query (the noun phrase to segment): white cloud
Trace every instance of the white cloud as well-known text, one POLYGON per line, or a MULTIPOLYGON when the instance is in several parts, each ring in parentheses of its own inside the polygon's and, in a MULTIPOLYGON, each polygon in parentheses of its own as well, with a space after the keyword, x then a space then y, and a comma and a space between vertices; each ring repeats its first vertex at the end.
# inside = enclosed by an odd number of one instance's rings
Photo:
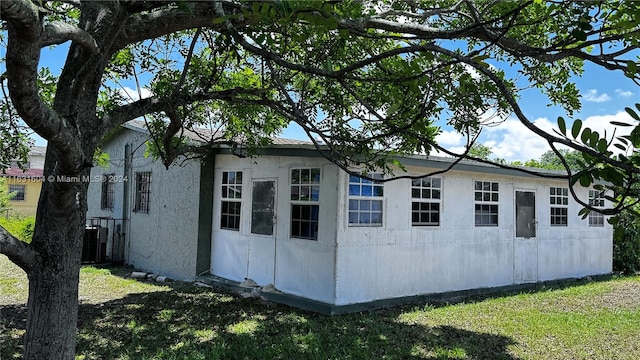
MULTIPOLYGON (((517 160, 524 161, 531 159, 539 159, 542 154, 550 149, 547 143, 544 139, 532 132, 523 125, 516 118, 510 118, 498 126, 486 128, 483 135, 482 142, 485 145, 490 147, 492 151, 492 157, 502 158, 508 161, 513 161, 517 160)), ((621 111, 615 114, 605 115, 590 116, 584 119, 582 127, 583 129, 587 127, 603 136, 606 130, 606 136, 610 139, 614 132, 616 136, 628 135, 634 127, 620 127, 611 124, 611 121, 624 122, 634 125, 638 122, 633 120, 630 115, 623 111, 621 111)), ((534 125, 548 133, 553 134, 553 129, 557 129, 557 125, 545 118, 540 118, 533 121, 534 125)), ((618 149, 612 146, 610 150, 619 153, 618 149)), ((558 148, 566 148, 563 145, 558 148)))
POLYGON ((634 93, 630 91, 625 91, 621 89, 616 89, 615 91, 618 96, 621 97, 626 98, 630 97, 635 94, 634 93))
POLYGON ((598 91, 595 89, 591 89, 581 95, 583 97, 585 101, 592 102, 605 102, 611 100, 611 97, 605 93, 598 95, 598 91))
POLYGON ((637 121, 633 120, 629 114, 624 111, 621 111, 613 115, 600 115, 587 117, 583 122, 583 128, 587 127, 594 131, 598 131, 601 136, 604 135, 605 131, 609 139, 613 135, 614 131, 616 136, 628 135, 634 127, 619 127, 611 124, 610 122, 613 121, 628 123, 633 125, 637 125, 637 121))
MULTIPOLYGON (((509 118, 498 126, 486 128, 485 133, 486 139, 483 143, 491 148, 492 152, 492 157, 502 158, 511 161, 519 160, 524 161, 531 159, 538 159, 542 154, 550 149, 547 143, 544 139, 532 132, 523 125, 516 118, 509 118)), ((544 131, 551 133, 555 125, 545 118, 540 118, 533 121, 533 124, 544 131)))
POLYGON ((129 101, 136 101, 142 98, 142 99, 147 98, 152 96, 152 94, 151 90, 146 88, 142 88, 140 89, 140 93, 141 97, 139 97, 139 95, 138 90, 127 87, 123 87, 125 88, 120 89, 120 93, 123 97, 129 101))
POLYGON ((461 145, 463 141, 463 136, 455 130, 450 131, 444 131, 437 135, 435 140, 440 146, 447 147, 461 145))

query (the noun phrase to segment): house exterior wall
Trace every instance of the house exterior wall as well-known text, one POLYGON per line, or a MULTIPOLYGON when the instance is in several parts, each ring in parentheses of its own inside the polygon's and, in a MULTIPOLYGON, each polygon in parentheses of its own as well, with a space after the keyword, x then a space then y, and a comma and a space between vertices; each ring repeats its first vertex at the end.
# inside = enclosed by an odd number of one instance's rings
POLYGON ((16 216, 20 217, 25 216, 35 216, 42 186, 42 172, 44 165, 46 147, 38 146, 34 146, 29 153, 29 163, 26 172, 16 168, 9 170, 11 174, 0 174, 6 181, 8 187, 11 185, 21 185, 25 186, 25 195, 24 200, 12 200, 10 206, 11 206, 7 213, 2 215, 16 216))
MULTIPOLYGON (((339 178, 336 274, 336 305, 342 305, 390 298, 477 288, 490 287, 606 273, 611 272, 612 244, 612 227, 605 222, 603 227, 591 227, 577 215, 581 207, 569 197, 568 226, 550 226, 549 186, 566 187, 567 182, 456 171, 437 176, 442 179, 440 226, 411 226, 411 180, 403 179, 387 182, 384 187, 384 210, 382 226, 348 226, 348 174, 341 172, 339 178), (498 226, 476 227, 474 220, 474 184, 475 180, 499 182, 499 215, 498 226), (515 206, 514 195, 516 190, 535 191, 537 236, 531 239, 515 238, 515 206)), ((409 173, 416 175, 428 173, 430 169, 415 168, 409 168, 409 173)), ((577 188, 578 195, 586 201, 589 190, 577 188)))
MULTIPOLYGON (((158 161, 144 157, 145 147, 144 143, 148 140, 148 134, 124 128, 121 135, 115 137, 103 147, 103 151, 111 155, 109 168, 93 167, 91 179, 98 179, 103 175, 115 174, 116 181, 114 185, 114 204, 112 209, 101 209, 102 182, 92 181, 89 187, 89 208, 87 218, 99 218, 126 219, 126 221, 116 221, 123 229, 125 241, 124 257, 125 262, 139 269, 156 272, 174 279, 191 280, 197 276, 196 264, 198 241, 198 224, 200 197, 200 162, 194 160, 178 165, 174 165, 168 170, 158 161), (151 172, 149 203, 148 213, 134 211, 136 196, 136 172, 151 172), (132 151, 130 171, 125 171, 125 147, 127 143, 132 151)), ((111 234, 118 229, 109 229, 111 234)), ((107 245, 107 256, 111 246, 107 245)))
POLYGON ((20 185, 25 186, 25 193, 24 200, 16 200, 14 199, 10 201, 10 208, 8 211, 8 215, 21 217, 26 216, 35 216, 42 186, 42 180, 37 177, 6 177, 6 183, 8 188, 12 185, 20 185))
POLYGON ((281 291, 315 300, 332 303, 334 298, 335 280, 334 266, 335 262, 335 253, 337 190, 338 169, 323 158, 265 156, 243 159, 230 155, 217 155, 215 163, 215 179, 211 260, 211 274, 240 282, 247 278, 254 280, 260 285, 272 284, 281 291), (296 168, 313 168, 321 168, 319 228, 317 240, 291 238, 290 170, 296 168), (252 180, 276 180, 276 206, 275 236, 251 234, 251 228, 252 180), (222 229, 220 225, 221 197, 221 181, 223 171, 243 171, 240 227, 239 231, 222 229))

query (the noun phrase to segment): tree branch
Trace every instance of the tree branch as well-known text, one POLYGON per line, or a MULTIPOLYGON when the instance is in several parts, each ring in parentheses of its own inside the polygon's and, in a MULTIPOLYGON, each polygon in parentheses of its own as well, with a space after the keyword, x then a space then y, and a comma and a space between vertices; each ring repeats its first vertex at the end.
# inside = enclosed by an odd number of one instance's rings
POLYGON ((38 253, 31 245, 18 239, 1 226, 0 227, 0 253, 7 255, 10 260, 21 268, 26 272, 27 272, 37 263, 38 253))
POLYGON ((98 45, 93 37, 87 32, 73 25, 60 21, 55 21, 45 25, 44 34, 41 45, 43 47, 53 45, 61 44, 67 41, 71 40, 79 44, 91 53, 99 51, 98 45))
MULTIPOLYGON (((123 31, 121 43, 126 44, 130 44, 182 30, 205 27, 209 28, 222 27, 222 25, 214 25, 213 21, 216 17, 214 9, 215 4, 219 4, 228 8, 233 14, 240 6, 229 1, 223 1, 224 5, 217 1, 197 1, 195 2, 185 2, 187 8, 182 8, 171 6, 157 9, 148 13, 136 14, 130 17, 123 26, 123 31)), ((243 20, 238 20, 239 25, 243 20)))
MULTIPOLYGON (((77 135, 62 117, 41 101, 39 95, 38 72, 41 44, 40 39, 44 31, 37 7, 27 0, 1 0, 0 5, 0 14, 7 23, 8 41, 6 56, 6 63, 8 86, 12 102, 17 112, 27 125, 38 134, 49 141, 49 145, 65 153, 82 153, 80 146, 76 140, 77 135)), ((70 164, 60 164, 64 167, 70 164)), ((77 169, 67 169, 72 172, 77 169)))

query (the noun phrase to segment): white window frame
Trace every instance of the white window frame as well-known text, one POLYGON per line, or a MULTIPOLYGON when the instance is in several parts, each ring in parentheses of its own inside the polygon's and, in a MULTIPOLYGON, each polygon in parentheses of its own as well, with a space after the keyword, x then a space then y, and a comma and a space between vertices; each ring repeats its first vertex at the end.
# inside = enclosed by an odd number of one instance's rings
POLYGON ((442 209, 442 191, 443 179, 440 177, 424 177, 411 180, 411 222, 412 226, 418 226, 435 227, 440 226, 442 209), (437 221, 431 221, 433 214, 437 214, 437 221), (423 213, 427 216, 429 221, 423 221, 423 213), (434 210, 434 204, 437 209, 434 210))
MULTIPOLYGON (((371 180, 355 175, 349 174, 347 192, 348 196, 347 203, 347 221, 349 226, 363 226, 378 227, 383 225, 384 217, 384 183, 376 180, 371 180), (377 221, 373 222, 375 217, 377 221)), ((384 180, 383 173, 372 173, 367 175, 368 177, 379 180, 384 180)))
POLYGON ((289 182, 289 193, 291 205, 290 210, 290 238, 318 241, 320 214, 320 196, 322 177, 322 171, 320 167, 298 167, 290 169, 289 173, 290 177, 289 182), (308 209, 308 216, 302 217, 302 214, 305 208, 308 209), (306 234, 303 234, 303 224, 308 226, 306 234), (294 216, 295 212, 300 214, 296 219, 294 216))
POLYGON ((560 187, 550 186, 549 189, 549 195, 550 213, 549 222, 550 226, 555 227, 568 227, 568 188, 564 187, 560 187), (565 219, 563 224, 562 219, 565 219))
POLYGON ((476 180, 473 182, 474 202, 474 223, 476 227, 495 227, 499 226, 499 182, 495 181, 476 180), (495 223, 491 222, 485 223, 482 220, 488 216, 490 220, 495 215, 495 223), (489 189, 485 189, 487 184, 489 185, 489 189), (495 206, 495 212, 491 211, 495 206), (478 207, 480 207, 480 212, 478 212, 478 207), (489 211, 485 211, 485 209, 489 209, 489 211), (479 222, 478 219, 482 221, 479 222))
MULTIPOLYGON (((601 191, 597 190, 593 190, 589 189, 589 205, 590 205, 596 208, 604 208, 605 204, 604 203, 604 195, 601 191)), ((591 210, 588 216, 588 221, 589 227, 604 227, 604 214, 591 210)))
POLYGON ((222 172, 220 190, 221 188, 220 228, 221 230, 240 231, 242 215, 242 194, 244 177, 243 171, 239 170, 227 170, 222 172), (234 226, 229 226, 231 219, 237 219, 231 223, 234 226), (228 210, 231 205, 235 211, 228 210), (227 211, 224 210, 226 203, 227 211), (233 174, 232 178, 229 174, 233 174))

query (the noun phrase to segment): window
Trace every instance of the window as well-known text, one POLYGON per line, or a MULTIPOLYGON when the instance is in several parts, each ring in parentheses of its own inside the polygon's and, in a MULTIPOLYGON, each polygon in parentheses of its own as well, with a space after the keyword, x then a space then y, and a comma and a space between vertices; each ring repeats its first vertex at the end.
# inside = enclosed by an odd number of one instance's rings
MULTIPOLYGON (((13 168, 19 168, 19 162, 16 160, 12 160, 10 163, 10 167, 13 168)), ((28 161, 22 163, 22 168, 26 169, 30 169, 30 161, 28 161)))
MULTIPOLYGON (((594 190, 589 190, 589 205, 598 208, 604 208, 604 197, 602 192, 594 190)), ((588 216, 589 222, 589 227, 604 227, 604 214, 594 211, 590 211, 588 216)))
POLYGON ((114 182, 115 174, 105 174, 102 178, 102 183, 101 206, 102 209, 113 209, 114 199, 114 188, 115 184, 114 182))
POLYGON ((221 217, 220 228, 239 231, 240 225, 241 207, 242 185, 243 176, 241 171, 230 171, 222 173, 222 191, 221 196, 222 200, 221 205, 221 217))
POLYGON ((568 188, 558 187, 550 187, 550 226, 568 226, 568 188))
POLYGON ((497 182, 475 181, 474 193, 475 199, 475 226, 498 226, 498 216, 499 186, 497 182))
POLYGON ((151 172, 135 172, 136 185, 135 200, 134 212, 143 213, 149 213, 150 189, 151 176, 151 172))
POLYGON ((412 205, 412 226, 439 226, 440 216, 441 190, 441 186, 442 180, 439 178, 426 177, 419 179, 413 179, 411 187, 412 205))
POLYGON ((290 183, 291 215, 291 237, 304 239, 317 240, 318 234, 319 214, 320 181, 321 177, 320 168, 308 168, 304 169, 292 169, 290 183))
MULTIPOLYGON (((349 225, 368 225, 381 226, 382 224, 384 186, 381 182, 373 180, 369 180, 358 176, 350 175, 349 180, 348 219, 349 225)), ((374 179, 383 179, 382 173, 374 173, 369 176, 374 179)))
POLYGON ((10 184, 9 187, 9 193, 12 194, 13 192, 13 196, 10 201, 25 201, 26 199, 26 187, 27 186, 23 185, 10 184))

